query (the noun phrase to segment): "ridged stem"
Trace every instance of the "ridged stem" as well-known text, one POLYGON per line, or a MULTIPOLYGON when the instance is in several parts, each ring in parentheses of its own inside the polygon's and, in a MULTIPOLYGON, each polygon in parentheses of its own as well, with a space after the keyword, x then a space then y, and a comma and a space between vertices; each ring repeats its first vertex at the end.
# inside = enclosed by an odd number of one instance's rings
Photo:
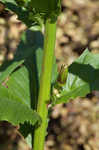
POLYGON ((42 122, 41 126, 35 129, 34 134, 34 139, 33 150, 44 150, 44 145, 46 133, 47 125, 48 113, 48 109, 47 104, 50 103, 50 94, 51 84, 52 68, 53 64, 54 50, 55 46, 56 32, 56 23, 51 23, 50 20, 46 20, 45 28, 44 43, 44 53, 43 60, 42 71, 40 81, 40 86, 38 100, 37 111, 40 116, 42 120, 42 122))

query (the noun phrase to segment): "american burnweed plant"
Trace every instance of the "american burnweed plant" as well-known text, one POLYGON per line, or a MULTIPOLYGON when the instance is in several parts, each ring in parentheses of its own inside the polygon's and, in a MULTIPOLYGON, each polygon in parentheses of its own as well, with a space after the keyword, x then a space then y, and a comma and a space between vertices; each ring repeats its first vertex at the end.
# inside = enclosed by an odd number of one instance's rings
POLYGON ((92 54, 87 48, 82 55, 69 66, 67 67, 63 65, 58 73, 54 54, 56 31, 56 26, 57 18, 60 13, 61 7, 60 0, 1 0, 7 10, 15 12, 20 20, 26 24, 28 29, 22 34, 20 42, 17 48, 15 56, 12 61, 5 61, 0 68, 0 121, 5 120, 15 125, 20 125, 20 130, 23 135, 27 140, 28 144, 35 150, 44 150, 45 137, 47 133, 46 130, 48 125, 49 115, 51 108, 55 105, 60 103, 64 103, 79 96, 83 97, 87 94, 95 90, 99 90, 99 54, 92 54), (44 35, 41 33, 43 27, 44 29, 44 35))

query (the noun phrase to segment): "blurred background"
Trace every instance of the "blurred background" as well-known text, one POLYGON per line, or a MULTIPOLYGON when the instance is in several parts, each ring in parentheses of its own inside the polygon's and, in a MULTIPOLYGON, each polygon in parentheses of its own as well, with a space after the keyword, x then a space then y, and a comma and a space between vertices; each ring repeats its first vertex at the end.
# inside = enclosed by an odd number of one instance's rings
MULTIPOLYGON (((46 138, 45 150, 99 150, 99 92, 95 91, 89 94, 84 98, 78 98, 66 104, 62 104, 56 105, 53 109, 50 119, 48 130, 48 134, 46 138)), ((62 0, 62 12, 59 17, 57 23, 56 44, 55 53, 57 60, 58 67, 60 68, 62 64, 70 65, 78 56, 82 54, 86 47, 87 48, 94 53, 99 53, 99 0, 62 0)), ((4 59, 13 59, 13 55, 20 40, 20 36, 22 32, 26 29, 26 26, 20 22, 15 14, 5 11, 1 3, 0 5, 0 61, 1 65, 4 59)), ((0 128, 2 128, 5 124, 1 123, 0 128)), ((17 129, 12 126, 12 129, 17 129)), ((17 138, 10 138, 15 140, 17 138)), ((18 142, 20 140, 23 138, 19 138, 18 142)), ((19 134, 16 131, 15 134, 19 134)), ((1 131, 0 134, 1 136, 1 131)))

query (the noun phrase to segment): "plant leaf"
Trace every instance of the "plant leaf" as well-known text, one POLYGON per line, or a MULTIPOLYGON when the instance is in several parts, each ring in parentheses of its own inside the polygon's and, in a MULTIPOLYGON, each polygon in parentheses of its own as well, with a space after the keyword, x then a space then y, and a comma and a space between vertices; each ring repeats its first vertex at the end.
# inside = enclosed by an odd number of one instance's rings
MULTIPOLYGON (((43 25, 45 20, 48 18, 50 18, 52 22, 55 22, 57 20, 57 16, 59 15, 61 9, 60 6, 61 8, 60 0, 53 0, 55 1, 51 0, 50 1, 42 0, 30 0, 32 1, 28 0, 3 0, 1 1, 5 4, 6 8, 14 12, 18 15, 19 20, 23 21, 26 25, 30 27, 32 26, 36 26, 40 25, 42 29, 42 25, 43 25)), ((40 29, 39 27, 38 29, 40 29)))
POLYGON ((7 9, 11 11, 12 11, 18 15, 18 19, 25 23, 27 26, 33 26, 31 25, 35 22, 34 21, 29 19, 29 11, 22 6, 23 7, 16 5, 18 4, 14 1, 16 0, 2 0, 2 1, 5 5, 6 9, 7 9))
MULTIPOLYGON (((25 122, 30 122, 33 126, 38 120, 40 123, 40 118, 37 114, 37 113, 33 111, 33 109, 35 110, 37 103, 37 99, 39 87, 39 79, 41 70, 43 51, 42 49, 43 45, 43 37, 41 33, 37 32, 27 31, 22 35, 22 39, 20 43, 16 52, 15 59, 9 63, 4 64, 1 68, 0 81, 0 107, 0 116, 0 120, 6 120, 14 124, 24 123, 25 122)), ((57 73, 57 71, 55 75, 54 73, 53 76, 52 83, 56 80, 57 73)), ((54 66, 53 69, 56 70, 57 68, 56 64, 54 62, 54 66)))
MULTIPOLYGON (((19 60, 21 61, 14 61, 12 64, 10 61, 9 66, 6 70, 7 71, 2 72, 3 69, 5 65, 0 68, 0 72, 1 70, 0 75, 0 84, 5 80, 7 76, 8 76, 18 67, 23 64, 24 60, 19 60), (13 65, 10 65, 11 64, 13 65)), ((7 63, 7 65, 8 65, 8 64, 7 63)))
MULTIPOLYGON (((21 100, 19 97, 12 95, 14 94, 10 95, 9 91, 6 87, 0 86, 0 120, 5 120, 10 122, 15 125, 19 124, 19 123, 30 122, 33 126, 36 122, 37 124, 37 121, 40 121, 40 118, 38 114, 31 109, 23 102, 21 100)), ((17 89, 16 91, 18 92, 17 89)))
POLYGON ((83 54, 75 61, 70 65, 68 69, 68 73, 67 80, 60 93, 60 97, 58 97, 55 103, 61 103, 66 102, 71 99, 73 99, 79 96, 82 97, 87 96, 85 95, 95 90, 99 90, 99 59, 99 54, 94 54, 90 52, 87 50, 85 50, 83 54))

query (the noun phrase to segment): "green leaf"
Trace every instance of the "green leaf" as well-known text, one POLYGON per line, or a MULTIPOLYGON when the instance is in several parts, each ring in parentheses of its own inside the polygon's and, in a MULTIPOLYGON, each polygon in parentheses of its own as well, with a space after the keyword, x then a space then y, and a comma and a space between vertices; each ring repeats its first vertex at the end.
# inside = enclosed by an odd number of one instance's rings
POLYGON ((19 20, 23 21, 28 27, 35 26, 40 26, 39 30, 42 26, 44 23, 46 19, 50 18, 51 21, 54 22, 57 20, 57 16, 60 14, 60 8, 61 10, 60 6, 61 8, 60 0, 52 0, 48 1, 44 0, 3 0, 1 1, 5 4, 6 8, 14 12, 18 15, 19 20))
MULTIPOLYGON (((26 66, 27 65, 33 64, 34 66, 34 71, 32 72, 37 72, 36 76, 37 80, 39 80, 41 72, 42 63, 43 53, 43 35, 38 31, 34 31, 34 32, 30 30, 28 30, 22 34, 20 43, 16 51, 15 57, 13 61, 7 62, 4 63, 0 68, 0 83, 2 83, 13 71, 19 67, 21 67, 24 62, 26 66)), ((57 69, 56 59, 54 58, 53 64, 52 79, 52 83, 54 83, 56 79, 58 74, 57 69)))
POLYGON ((25 23, 27 26, 32 26, 33 23, 34 25, 34 21, 29 19, 29 11, 25 8, 22 6, 23 7, 16 5, 18 4, 14 1, 16 0, 3 0, 1 1, 5 4, 6 8, 7 9, 14 12, 18 15, 18 19, 25 23))
MULTIPOLYGON (((0 72, 1 70, 0 75, 0 85, 7 77, 8 76, 18 67, 23 64, 24 60, 19 60, 21 61, 14 61, 11 66, 10 64, 12 63, 9 63, 9 66, 6 70, 7 71, 2 71, 5 65, 0 68, 0 72)), ((7 65, 8 65, 8 64, 7 63, 7 65)))
MULTIPOLYGON (((37 104, 37 100, 39 87, 39 80, 41 69, 42 63, 43 49, 42 51, 43 43, 43 35, 39 32, 33 32, 29 30, 22 35, 21 41, 19 45, 15 55, 15 59, 9 63, 3 64, 0 69, 0 96, 0 120, 6 120, 14 124, 25 123, 23 122, 28 122, 33 125, 38 121, 40 122, 40 118, 37 114, 33 109, 35 110, 37 104)), ((57 71, 54 75, 53 73, 52 83, 55 82, 57 75, 57 71)), ((55 63, 54 63, 53 68, 56 72, 57 68, 57 67, 55 63)))
POLYGON ((7 87, 0 86, 0 120, 5 120, 10 122, 15 125, 20 124, 18 123, 22 123, 22 124, 26 121, 31 123, 33 126, 36 122, 37 124, 37 121, 40 121, 40 118, 38 114, 28 107, 25 103, 20 100, 21 99, 13 95, 10 95, 7 89, 5 88, 7 87))
POLYGON ((55 20, 56 20, 58 15, 59 15, 61 7, 60 9, 61 6, 60 1, 61 0, 49 0, 51 1, 43 0, 31 0, 31 5, 36 9, 34 10, 38 13, 42 13, 40 14, 44 13, 42 14, 46 17, 44 18, 49 18, 54 21, 55 20))
POLYGON ((85 50, 83 54, 75 61, 70 65, 68 69, 68 73, 67 80, 60 93, 59 92, 60 96, 57 99, 55 103, 59 103, 66 102, 79 96, 82 97, 87 96, 85 95, 95 90, 99 90, 99 54, 94 54, 90 52, 87 50, 85 50))
POLYGON ((36 8, 40 10, 41 11, 51 11, 56 9, 59 2, 59 0, 49 0, 51 1, 43 0, 31 0, 31 2, 34 8, 36 8))
MULTIPOLYGON (((21 65, 26 61, 24 60, 28 60, 28 59, 32 54, 33 58, 36 52, 37 49, 38 51, 39 47, 43 47, 43 37, 41 33, 39 32, 33 32, 29 30, 28 31, 23 33, 21 37, 21 41, 16 51, 15 57, 13 61, 8 61, 3 64, 0 68, 0 83, 2 83, 13 71, 19 67, 23 66, 21 65), (33 43, 32 41, 31 39, 33 39, 33 43)), ((36 63, 35 60, 34 61, 33 59, 34 63, 36 63)))
POLYGON ((16 4, 15 0, 2 0, 3 3, 9 3, 16 4))

